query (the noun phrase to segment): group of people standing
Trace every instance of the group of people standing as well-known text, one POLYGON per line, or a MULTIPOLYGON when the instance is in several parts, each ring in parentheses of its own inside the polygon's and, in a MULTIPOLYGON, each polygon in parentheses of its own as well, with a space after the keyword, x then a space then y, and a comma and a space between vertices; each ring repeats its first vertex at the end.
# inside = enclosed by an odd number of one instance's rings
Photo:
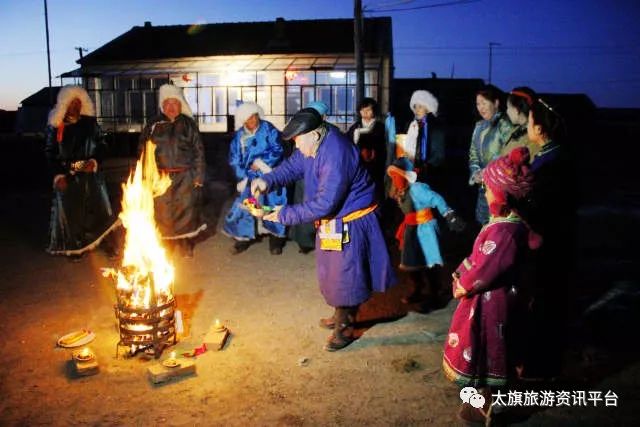
MULTIPOLYGON (((319 323, 332 330, 324 349, 336 351, 354 342, 354 324, 359 307, 374 291, 383 292, 396 282, 381 224, 387 227, 394 222, 380 219, 384 200, 395 203, 402 215, 395 236, 400 246, 400 269, 408 272, 413 289, 403 300, 407 305, 421 300, 426 276, 433 302, 443 295, 441 268, 444 264, 438 239, 438 216, 454 231, 461 231, 466 225, 442 196, 445 135, 437 117, 439 102, 429 91, 415 90, 408 104, 414 115, 405 135, 395 148, 395 131, 380 120, 377 101, 366 97, 357 107, 359 118, 345 133, 325 120, 329 107, 318 101, 297 112, 281 132, 265 119, 260 105, 248 101, 238 106, 235 115, 236 131, 229 147, 229 163, 235 175, 237 195, 224 219, 223 232, 233 239, 232 254, 241 254, 262 235, 268 235, 270 254, 281 255, 289 227, 298 233, 301 253, 315 249, 318 282, 324 299, 335 311, 319 323), (251 212, 244 204, 250 198, 265 208, 259 216, 251 212)), ((459 300, 445 345, 443 365, 446 376, 461 386, 478 386, 490 405, 481 409, 464 404, 459 415, 465 419, 485 419, 490 407, 492 387, 503 387, 513 377, 544 375, 554 363, 543 351, 526 349, 521 337, 543 328, 548 335, 537 339, 560 343, 562 332, 562 274, 558 273, 568 235, 558 216, 570 213, 566 192, 566 154, 557 140, 563 123, 556 111, 529 89, 521 86, 509 92, 504 113, 502 93, 490 84, 476 93, 476 107, 481 118, 474 127, 469 152, 469 184, 478 188, 475 219, 482 226, 470 254, 455 270, 448 294, 459 300), (526 262, 537 264, 536 276, 528 290, 522 290, 519 273, 526 262)), ((105 148, 89 96, 81 87, 64 87, 50 116, 45 152, 55 175, 49 253, 79 256, 98 245, 117 225, 100 170, 105 148)), ((156 220, 164 240, 192 257, 194 239, 207 228, 200 211, 205 171, 204 151, 198 127, 179 87, 164 84, 159 91, 160 115, 147 124, 139 141, 153 140, 158 168, 172 178, 170 190, 156 200, 156 220)))

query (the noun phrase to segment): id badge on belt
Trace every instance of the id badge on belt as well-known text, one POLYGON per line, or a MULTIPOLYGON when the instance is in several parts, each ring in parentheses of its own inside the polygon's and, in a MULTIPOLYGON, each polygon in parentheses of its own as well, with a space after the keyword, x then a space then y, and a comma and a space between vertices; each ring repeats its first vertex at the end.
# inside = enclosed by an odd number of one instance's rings
POLYGON ((322 220, 318 229, 318 235, 320 242, 320 250, 342 251, 342 245, 349 242, 349 238, 348 227, 346 223, 343 223, 342 219, 334 219, 330 220, 322 220))

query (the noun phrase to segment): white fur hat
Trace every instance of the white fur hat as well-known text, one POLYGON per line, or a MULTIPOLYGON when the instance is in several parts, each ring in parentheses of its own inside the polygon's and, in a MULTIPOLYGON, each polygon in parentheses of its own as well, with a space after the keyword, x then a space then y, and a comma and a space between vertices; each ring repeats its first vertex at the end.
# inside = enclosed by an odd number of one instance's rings
POLYGON ((438 109, 439 104, 437 99, 434 95, 429 92, 425 90, 418 90, 413 92, 410 101, 410 106, 411 110, 415 113, 416 112, 415 107, 417 105, 421 105, 427 108, 432 114, 437 115, 438 109))
POLYGON ((264 114, 263 110, 257 103, 253 102, 244 102, 236 108, 235 115, 235 126, 236 130, 240 129, 244 124, 246 120, 254 114, 258 114, 261 119, 264 114))
POLYGON ((173 98, 179 100, 181 104, 181 113, 189 117, 193 117, 192 111, 183 94, 182 88, 179 87, 172 84, 163 84, 159 89, 159 103, 160 109, 164 114, 163 107, 163 103, 166 99, 173 98))
POLYGON ((62 87, 58 94, 56 104, 49 114, 48 121, 49 124, 54 127, 58 127, 62 122, 67 111, 67 109, 72 100, 76 98, 81 101, 81 108, 80 115, 95 117, 95 108, 93 102, 84 88, 74 85, 70 85, 62 87))

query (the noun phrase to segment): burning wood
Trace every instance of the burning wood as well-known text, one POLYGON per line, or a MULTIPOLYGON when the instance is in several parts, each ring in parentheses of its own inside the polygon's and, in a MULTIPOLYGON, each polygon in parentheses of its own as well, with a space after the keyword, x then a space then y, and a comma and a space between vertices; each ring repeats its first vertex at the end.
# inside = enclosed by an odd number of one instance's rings
POLYGON ((155 159, 155 146, 151 141, 147 141, 145 149, 137 163, 134 171, 123 186, 122 210, 119 216, 126 231, 124 254, 120 269, 103 269, 103 276, 112 278, 116 283, 117 302, 114 310, 119 322, 120 340, 118 345, 128 346, 131 355, 143 350, 151 351, 157 359, 165 347, 176 343, 175 316, 175 301, 173 293, 174 275, 174 267, 168 260, 164 247, 160 244, 161 238, 154 219, 154 198, 163 194, 172 183, 167 175, 159 173, 155 159))

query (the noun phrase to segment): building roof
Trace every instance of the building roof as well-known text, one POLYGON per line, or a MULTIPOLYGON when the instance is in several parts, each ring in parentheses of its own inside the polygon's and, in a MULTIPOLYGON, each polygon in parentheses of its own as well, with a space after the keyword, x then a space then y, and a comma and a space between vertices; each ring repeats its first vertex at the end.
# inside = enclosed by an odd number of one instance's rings
POLYGON ((31 106, 45 106, 50 107, 55 104, 57 97, 58 93, 61 88, 60 86, 51 86, 52 92, 51 96, 52 102, 50 102, 49 93, 49 87, 47 86, 34 93, 20 102, 22 107, 31 106))
MULTIPOLYGON (((196 58, 200 57, 265 54, 353 54, 353 19, 297 20, 289 21, 279 18, 274 21, 228 23, 193 25, 152 26, 148 21, 142 26, 137 26, 76 61, 83 67, 124 62, 167 59, 172 58, 196 58)), ((365 54, 373 55, 392 55, 391 17, 378 17, 364 19, 364 37, 363 45, 365 54)))

